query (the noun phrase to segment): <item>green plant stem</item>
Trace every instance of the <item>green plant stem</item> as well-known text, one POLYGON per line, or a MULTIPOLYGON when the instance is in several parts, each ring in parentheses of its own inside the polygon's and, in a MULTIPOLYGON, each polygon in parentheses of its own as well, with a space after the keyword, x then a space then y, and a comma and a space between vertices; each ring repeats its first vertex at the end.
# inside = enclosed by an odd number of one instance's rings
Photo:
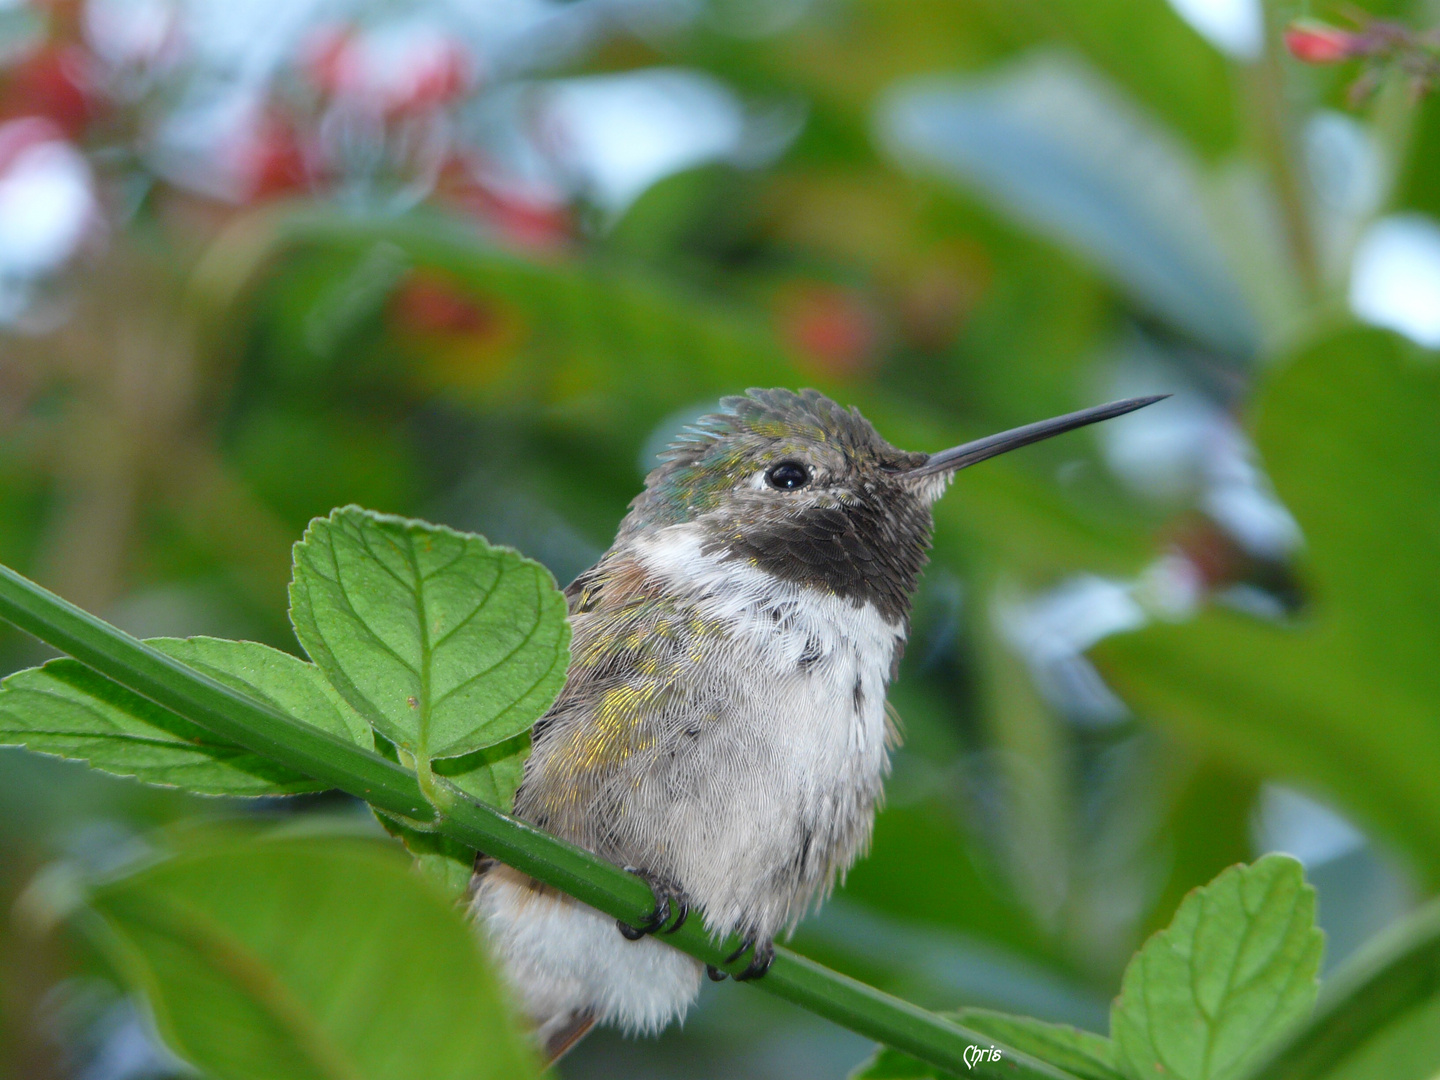
MULTIPOLYGON (((6 567, 0 566, 0 617, 119 683, 226 739, 398 815, 431 825, 453 838, 561 890, 604 913, 636 925, 646 920, 654 905, 653 894, 643 880, 557 838, 484 805, 449 794, 443 817, 425 797, 415 772, 363 748, 326 734, 210 679, 58 597, 6 567)), ((852 1030, 945 1069, 974 1076, 1020 1080, 1074 1080, 1068 1074, 1034 1058, 1002 1047, 1002 1061, 966 1066, 965 1049, 996 1044, 937 1015, 833 971, 780 946, 768 975, 752 984, 852 1030)), ((665 941, 704 962, 720 966, 737 943, 712 941, 695 919, 665 941)), ((744 970, 746 957, 727 966, 732 973, 744 970)))
POLYGON ((1273 7, 1268 5, 1265 53, 1255 64, 1242 67, 1243 96, 1249 107, 1255 150, 1268 171, 1275 195, 1290 256, 1307 301, 1313 303, 1321 296, 1323 275, 1316 243, 1305 179, 1297 163, 1291 124, 1292 113, 1285 99, 1285 77, 1283 65, 1283 33, 1273 7))

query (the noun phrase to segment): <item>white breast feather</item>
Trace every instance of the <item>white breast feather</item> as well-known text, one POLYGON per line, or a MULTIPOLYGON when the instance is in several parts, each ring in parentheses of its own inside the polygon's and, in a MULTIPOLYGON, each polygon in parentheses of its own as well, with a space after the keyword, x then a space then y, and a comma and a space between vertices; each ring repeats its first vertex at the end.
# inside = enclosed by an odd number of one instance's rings
MULTIPOLYGON (((886 620, 872 603, 858 604, 818 588, 779 579, 744 561, 704 552, 701 527, 687 523, 667 528, 637 545, 637 557, 668 594, 693 601, 706 617, 724 623, 730 633, 731 662, 747 692, 739 693, 726 720, 738 748, 755 746, 764 759, 738 763, 734 783, 735 812, 746 819, 721 835, 709 834, 720 850, 697 851, 693 873, 711 892, 702 899, 712 927, 741 922, 742 911, 758 902, 735 883, 747 877, 729 868, 743 867, 764 881, 770 860, 794 858, 779 845, 795 843, 797 821, 803 814, 822 821, 849 813, 863 813, 868 836, 869 805, 856 802, 876 797, 887 765, 885 693, 895 651, 904 639, 904 623, 886 620), (766 836, 777 840, 774 851, 764 842, 766 836)), ((782 923, 802 914, 787 905, 795 897, 769 898, 765 922, 782 923)))
MULTIPOLYGON (((853 831, 864 842, 887 763, 885 692, 896 649, 904 642, 904 623, 884 619, 877 608, 775 577, 744 561, 704 553, 701 527, 689 523, 666 528, 636 544, 636 556, 669 596, 694 603, 704 616, 727 627, 725 664, 734 690, 724 723, 729 752, 707 763, 715 799, 670 822, 683 885, 705 913, 706 924, 717 935, 748 924, 772 935, 794 918, 828 878, 815 876, 788 893, 775 885, 775 872, 793 863, 803 822, 853 831)), ((484 878, 474 906, 504 967, 542 1033, 582 1010, 631 1030, 655 1030, 684 1011, 698 989, 699 964, 652 937, 633 944, 622 939, 611 920, 564 897, 537 898, 510 871, 484 878)), ((842 866, 858 852, 840 852, 842 866)))

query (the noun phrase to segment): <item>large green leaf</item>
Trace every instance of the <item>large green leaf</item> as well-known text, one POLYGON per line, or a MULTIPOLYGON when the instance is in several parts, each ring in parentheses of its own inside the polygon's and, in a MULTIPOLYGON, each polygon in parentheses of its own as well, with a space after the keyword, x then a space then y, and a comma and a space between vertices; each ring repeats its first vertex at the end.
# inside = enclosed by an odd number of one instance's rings
MULTIPOLYGON (((39 752, 83 760, 104 771, 205 794, 247 796, 289 794, 321 790, 325 785, 216 737, 173 712, 125 688, 74 660, 62 658, 8 677, 0 691, 0 743, 22 745, 39 752)), ((153 639, 149 645, 292 716, 348 740, 367 743, 370 735, 364 724, 336 694, 313 665, 259 643, 199 637, 190 639, 153 639)))
POLYGON ((1272 854, 1249 866, 1233 867, 1185 899, 1169 927, 1153 936, 1128 966, 1110 1021, 1116 1062, 1131 1080, 1147 1080, 1157 1074, 1182 1080, 1222 1080, 1239 1075, 1243 1067, 1292 1024, 1306 1016, 1315 1000, 1323 937, 1315 925, 1315 895, 1296 860, 1272 854))
MULTIPOLYGON (((1241 94, 1227 59, 1180 18, 1176 5, 1160 0, 1053 0, 1042 7, 1027 7, 1009 16, 1030 22, 1046 39, 1056 35, 1084 51, 1088 60, 1095 63, 1211 161, 1232 152, 1242 127, 1235 99, 1241 94)), ((1001 10, 1009 14, 1015 9, 991 0, 1001 10)))
POLYGON ((1158 625, 1104 643, 1096 655, 1112 684, 1144 715, 1245 762, 1326 792, 1403 848, 1429 880, 1440 880, 1440 670, 1434 647, 1440 639, 1440 574, 1440 367, 1423 351, 1380 331, 1344 329, 1303 350, 1271 378, 1260 394, 1256 437, 1266 468, 1305 534, 1305 560, 1313 586, 1312 609, 1293 625, 1265 622, 1218 607, 1183 625, 1158 625))
POLYGON ((423 523, 347 507, 314 521, 295 550, 295 575, 291 588, 291 614, 300 642, 349 703, 387 739, 419 760, 458 757, 507 741, 529 729, 562 687, 568 658, 569 629, 564 601, 547 569, 509 549, 492 547, 481 537, 423 523))
POLYGON ((211 838, 209 843, 95 890, 89 903, 104 921, 121 968, 147 995, 163 1038, 177 1053, 217 1080, 488 1080, 507 1080, 537 1075, 471 927, 390 847, 369 841, 317 837, 211 838))
POLYGON ((830 164, 843 153, 850 159, 862 157, 864 112, 889 83, 916 72, 970 70, 1018 48, 1060 40, 1079 49, 1214 160, 1233 149, 1238 127, 1232 75, 1224 58, 1185 23, 1165 0, 1050 0, 1046 3, 1018 5, 1001 0, 853 0, 840 11, 810 8, 811 18, 797 20, 789 32, 759 37, 747 27, 750 17, 745 4, 711 3, 710 12, 740 11, 743 34, 726 33, 721 18, 708 19, 678 43, 680 61, 719 73, 727 82, 757 94, 778 89, 804 94, 813 104, 811 116, 797 148, 785 161, 810 153, 830 164))
POLYGON ((1440 902, 1433 902, 1380 935, 1350 959, 1327 980, 1313 1017, 1244 1075, 1249 1080, 1432 1080, 1440 1069, 1440 902))

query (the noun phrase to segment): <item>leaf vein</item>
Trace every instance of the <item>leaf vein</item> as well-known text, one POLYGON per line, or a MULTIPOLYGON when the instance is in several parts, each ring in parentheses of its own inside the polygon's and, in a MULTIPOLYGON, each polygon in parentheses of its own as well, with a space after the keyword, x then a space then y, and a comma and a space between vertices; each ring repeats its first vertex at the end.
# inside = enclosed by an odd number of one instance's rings
POLYGON ((462 620, 432 643, 432 649, 437 651, 442 647, 457 633, 467 625, 487 606, 507 573, 502 569, 497 575, 491 586, 462 620))
POLYGON ((544 622, 538 611, 531 626, 519 643, 502 657, 488 667, 468 677, 448 690, 434 702, 437 707, 452 696, 479 680, 484 678, 506 664, 528 645, 544 622))
MULTIPOLYGON (((400 664, 418 677, 420 673, 415 666, 408 661, 392 646, 377 634, 359 613, 350 597, 349 589, 343 579, 339 579, 336 583, 346 609, 352 617, 354 622, 383 650, 388 653, 400 664)), ((316 630, 333 655, 337 654, 317 622, 316 630)))

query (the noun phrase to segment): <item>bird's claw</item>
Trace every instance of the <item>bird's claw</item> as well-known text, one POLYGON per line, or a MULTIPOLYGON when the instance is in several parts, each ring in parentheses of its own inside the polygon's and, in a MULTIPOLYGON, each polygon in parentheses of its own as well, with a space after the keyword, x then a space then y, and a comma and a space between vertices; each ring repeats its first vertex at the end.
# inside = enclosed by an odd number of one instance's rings
POLYGON ((748 951, 753 950, 750 962, 743 971, 732 976, 737 981, 748 981, 758 979, 764 976, 773 962, 775 952, 773 943, 768 940, 761 941, 754 937, 746 937, 735 951, 725 958, 724 963, 728 965, 737 961, 748 951))
POLYGON ((725 964, 732 964, 738 960, 755 945, 755 938, 746 936, 748 937, 743 938, 739 947, 724 959, 725 964))
POLYGON ((617 919, 617 929, 627 940, 636 941, 645 936, 659 932, 670 934, 679 930, 688 917, 690 906, 688 900, 680 890, 637 868, 625 867, 627 871, 643 878, 650 886, 655 897, 655 906, 646 921, 638 927, 617 919), (674 922, 666 927, 676 909, 678 909, 674 922))
POLYGON ((617 919, 617 928, 627 940, 636 941, 649 934, 655 933, 670 919, 671 905, 668 896, 660 895, 657 899, 654 910, 644 923, 637 927, 617 919))
POLYGON ((659 932, 669 935, 678 932, 686 921, 690 912, 690 906, 688 901, 683 895, 676 898, 676 903, 678 907, 678 913, 673 923, 659 932))
POLYGON ((733 976, 737 982, 760 979, 767 973, 774 959, 775 952, 773 943, 765 941, 755 944, 751 959, 744 971, 733 976))

